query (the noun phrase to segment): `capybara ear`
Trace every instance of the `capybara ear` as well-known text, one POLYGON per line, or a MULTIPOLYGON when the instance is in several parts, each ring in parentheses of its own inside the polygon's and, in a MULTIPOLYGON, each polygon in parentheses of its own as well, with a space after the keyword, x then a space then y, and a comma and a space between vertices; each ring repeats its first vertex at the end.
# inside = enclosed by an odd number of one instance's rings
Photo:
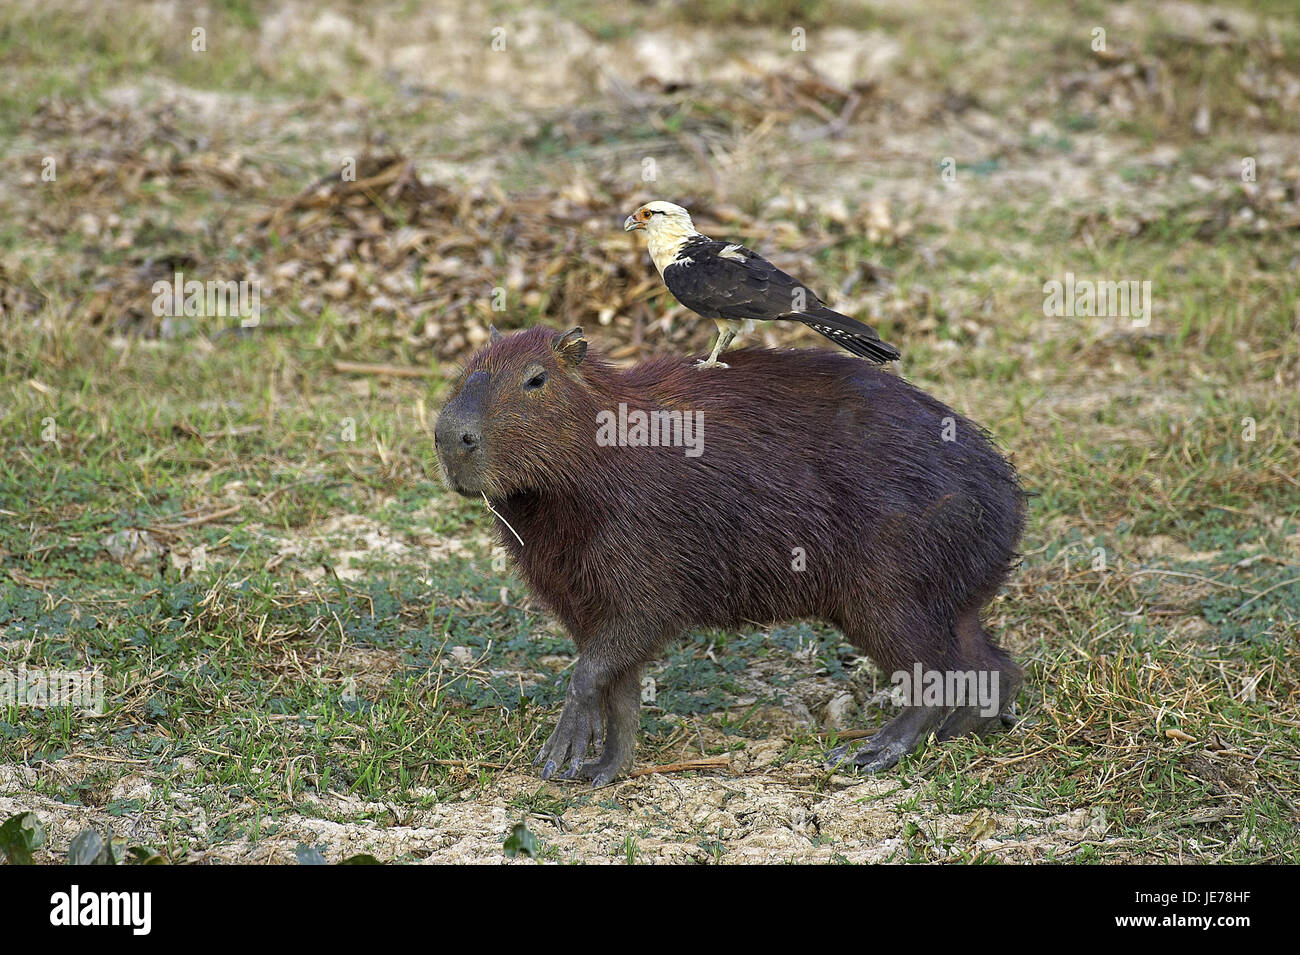
POLYGON ((501 340, 504 336, 495 327, 495 325, 490 323, 489 327, 490 343, 495 343, 501 340))
POLYGON ((583 359, 587 351, 587 342, 583 336, 582 327, 574 327, 554 340, 552 347, 560 364, 564 367, 569 368, 576 367, 583 359))

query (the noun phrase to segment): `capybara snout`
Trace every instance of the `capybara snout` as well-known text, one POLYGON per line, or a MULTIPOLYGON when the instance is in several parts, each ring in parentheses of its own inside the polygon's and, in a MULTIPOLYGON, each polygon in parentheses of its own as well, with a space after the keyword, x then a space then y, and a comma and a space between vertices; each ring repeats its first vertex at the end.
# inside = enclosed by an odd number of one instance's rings
POLYGON ((442 410, 435 427, 435 448, 446 483, 459 494, 474 495, 482 492, 484 407, 490 382, 488 372, 478 371, 467 377, 455 396, 442 410))

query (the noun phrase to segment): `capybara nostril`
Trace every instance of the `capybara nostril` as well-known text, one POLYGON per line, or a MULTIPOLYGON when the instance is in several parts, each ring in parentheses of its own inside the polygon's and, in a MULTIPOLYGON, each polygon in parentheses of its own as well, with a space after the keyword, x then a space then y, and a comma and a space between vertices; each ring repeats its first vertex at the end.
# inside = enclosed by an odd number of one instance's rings
POLYGON ((466 431, 461 434, 461 441, 462 449, 468 452, 472 452, 478 449, 480 442, 479 436, 475 432, 466 431))

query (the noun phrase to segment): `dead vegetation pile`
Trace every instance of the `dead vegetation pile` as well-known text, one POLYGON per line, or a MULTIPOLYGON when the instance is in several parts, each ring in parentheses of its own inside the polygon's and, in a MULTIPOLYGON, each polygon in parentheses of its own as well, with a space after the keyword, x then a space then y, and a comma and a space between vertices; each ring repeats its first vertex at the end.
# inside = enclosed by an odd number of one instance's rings
MULTIPOLYGON (((166 313, 156 302, 159 281, 250 282, 261 295, 261 333, 325 319, 337 341, 364 337, 366 350, 407 362, 460 359, 485 339, 489 321, 504 329, 536 323, 597 327, 617 359, 651 350, 686 351, 707 347, 712 329, 667 297, 638 237, 622 234, 621 219, 638 204, 665 192, 654 167, 671 164, 696 192, 670 196, 691 208, 702 230, 745 241, 809 283, 834 306, 874 324, 906 328, 910 339, 980 337, 979 302, 917 286, 896 295, 874 250, 901 244, 927 262, 935 250, 913 239, 913 220, 936 226, 942 191, 922 201, 906 176, 892 189, 813 198, 794 187, 750 192, 766 163, 804 161, 806 147, 875 169, 917 125, 933 125, 963 144, 961 169, 1051 155, 1074 134, 1116 123, 1153 126, 1175 138, 1222 137, 1230 129, 1264 130, 1285 138, 1300 100, 1300 80, 1282 38, 1252 20, 1165 5, 1158 24, 1117 22, 1098 45, 1062 39, 1053 81, 1013 106, 1005 128, 987 113, 980 93, 914 81, 905 65, 852 82, 819 71, 808 57, 774 68, 738 61, 739 74, 721 82, 691 75, 624 77, 602 72, 602 90, 562 108, 522 108, 508 127, 490 130, 460 158, 518 153, 537 157, 537 184, 500 186, 493 176, 471 183, 452 174, 459 161, 414 140, 370 134, 386 117, 365 113, 366 146, 339 166, 323 167, 319 156, 291 161, 259 141, 275 129, 278 107, 214 97, 43 101, 24 126, 26 137, 49 154, 19 156, 18 222, 31 242, 75 263, 77 298, 58 304, 107 334, 163 338, 248 332, 230 318, 166 313), (1063 135, 1055 145, 1016 132, 1052 123, 1063 135), (836 286, 826 282, 828 249, 847 276, 836 286), (233 117, 245 125, 249 143, 228 132, 233 117), (57 184, 41 179, 47 158, 57 171, 57 184)), ((1077 232, 1105 240, 1134 235, 1177 216, 1199 223, 1202 240, 1226 232, 1294 234, 1300 227, 1300 172, 1289 149, 1264 138, 1241 168, 1210 170, 1193 192, 1147 208, 1103 201, 1081 216, 1077 232)), ((36 317, 48 303, 45 280, 0 260, 0 317, 36 317)), ((345 100, 331 96, 307 107, 339 122, 356 120, 345 100)), ((796 327, 765 330, 768 345, 816 339, 796 327)), ((1159 160, 1134 175, 1160 177, 1159 160)))
MULTIPOLYGON (((608 170, 576 173, 565 183, 507 193, 497 186, 441 182, 420 171, 417 157, 396 149, 373 148, 285 198, 293 183, 276 164, 250 151, 183 131, 177 103, 166 101, 135 110, 55 99, 44 101, 26 129, 33 139, 75 138, 77 145, 50 155, 59 179, 25 225, 32 238, 58 236, 79 253, 81 297, 68 304, 91 326, 113 334, 147 337, 265 333, 328 316, 338 335, 361 334, 417 360, 461 358, 485 339, 489 322, 505 329, 541 322, 600 327, 616 359, 640 354, 652 323, 655 349, 705 347, 712 330, 668 298, 639 238, 622 233, 621 221, 639 203, 660 196, 652 176, 622 176, 608 170), (239 316, 181 314, 159 301, 159 284, 180 281, 253 284, 261 300, 257 333, 243 328, 239 316), (170 212, 188 196, 207 195, 214 203, 198 218, 170 212)), ((714 182, 708 193, 673 196, 690 207, 701 229, 758 243, 782 266, 816 276, 813 259, 826 248, 861 234, 887 245, 901 237, 886 204, 814 206, 788 196, 769 203, 759 218, 728 202, 716 167, 737 126, 803 125, 838 137, 874 97, 871 83, 845 89, 807 70, 764 74, 734 90, 711 92, 647 80, 639 89, 620 89, 624 113, 602 108, 568 110, 542 125, 526 124, 525 137, 555 137, 569 148, 597 150, 614 125, 643 127, 646 137, 630 146, 651 162, 670 156, 695 165, 714 182), (671 109, 680 122, 664 122, 671 109)), ((0 302, 6 314, 35 315, 47 302, 36 285, 14 280, 0 302)), ((842 290, 880 277, 859 268, 842 290)), ((28 163, 27 185, 40 190, 39 178, 28 163)))

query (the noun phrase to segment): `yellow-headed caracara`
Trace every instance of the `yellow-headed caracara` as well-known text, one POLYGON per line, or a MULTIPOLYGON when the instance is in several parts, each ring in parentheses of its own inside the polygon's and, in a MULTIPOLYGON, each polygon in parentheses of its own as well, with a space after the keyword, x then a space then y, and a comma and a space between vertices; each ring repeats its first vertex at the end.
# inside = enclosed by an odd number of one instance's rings
POLYGON ((650 256, 670 292, 683 305, 717 324, 720 334, 708 359, 699 362, 701 368, 728 367, 717 359, 737 335, 755 320, 800 321, 851 353, 880 364, 900 357, 897 349, 881 340, 874 328, 828 308, 810 289, 743 245, 711 239, 695 230, 687 209, 667 201, 653 201, 641 206, 625 220, 624 231, 645 230, 650 256))

